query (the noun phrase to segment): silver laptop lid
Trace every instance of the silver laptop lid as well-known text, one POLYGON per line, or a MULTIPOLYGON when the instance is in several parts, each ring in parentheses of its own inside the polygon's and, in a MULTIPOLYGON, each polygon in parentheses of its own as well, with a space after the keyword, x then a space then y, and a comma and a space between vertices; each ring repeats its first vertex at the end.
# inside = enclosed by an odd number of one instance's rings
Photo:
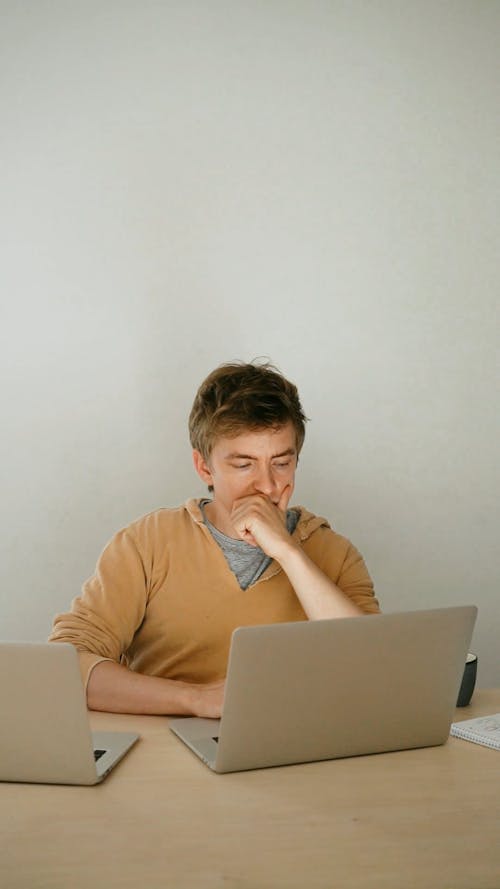
POLYGON ((6 781, 58 783, 93 784, 98 780, 87 710, 76 650, 72 645, 61 643, 17 643, 1 642, 0 647, 0 780, 6 781))
POLYGON ((229 771, 442 744, 447 739, 477 612, 476 606, 461 606, 452 608, 239 628, 233 634, 223 715, 220 727, 215 771, 229 771))

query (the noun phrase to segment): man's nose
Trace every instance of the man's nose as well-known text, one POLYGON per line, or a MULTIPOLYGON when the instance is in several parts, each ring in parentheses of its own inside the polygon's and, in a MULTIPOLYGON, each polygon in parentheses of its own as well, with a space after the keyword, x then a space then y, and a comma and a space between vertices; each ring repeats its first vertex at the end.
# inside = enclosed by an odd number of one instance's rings
POLYGON ((276 491, 276 480, 272 468, 262 468, 255 479, 255 487, 258 492, 269 496, 276 491))

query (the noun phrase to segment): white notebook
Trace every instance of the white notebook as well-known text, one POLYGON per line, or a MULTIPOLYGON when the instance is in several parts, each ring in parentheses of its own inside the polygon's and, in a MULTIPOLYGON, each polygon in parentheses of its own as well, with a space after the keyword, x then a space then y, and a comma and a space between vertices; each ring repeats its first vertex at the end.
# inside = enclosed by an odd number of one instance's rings
POLYGON ((492 715, 474 718, 467 720, 452 723, 450 730, 451 735, 496 749, 500 749, 500 713, 492 715))

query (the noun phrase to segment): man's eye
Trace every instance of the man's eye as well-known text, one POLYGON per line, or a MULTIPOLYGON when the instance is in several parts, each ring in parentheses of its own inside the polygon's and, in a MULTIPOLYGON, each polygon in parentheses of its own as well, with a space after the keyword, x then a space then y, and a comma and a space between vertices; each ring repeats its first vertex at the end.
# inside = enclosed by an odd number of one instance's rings
POLYGON ((234 468, 240 469, 244 469, 249 468, 251 464, 250 463, 247 463, 243 464, 233 464, 234 468))
POLYGON ((282 468, 288 467, 290 465, 290 461, 285 461, 287 462, 282 462, 274 464, 275 467, 282 468))

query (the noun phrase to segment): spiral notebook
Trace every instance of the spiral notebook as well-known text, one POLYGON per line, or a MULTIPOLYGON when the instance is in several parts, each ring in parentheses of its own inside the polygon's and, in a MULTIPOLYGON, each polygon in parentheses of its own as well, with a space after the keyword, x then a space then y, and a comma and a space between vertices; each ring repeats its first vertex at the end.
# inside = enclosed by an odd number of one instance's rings
POLYGON ((450 730, 450 735, 463 739, 487 746, 491 748, 500 750, 500 713, 492 715, 474 718, 467 720, 452 723, 450 730))

